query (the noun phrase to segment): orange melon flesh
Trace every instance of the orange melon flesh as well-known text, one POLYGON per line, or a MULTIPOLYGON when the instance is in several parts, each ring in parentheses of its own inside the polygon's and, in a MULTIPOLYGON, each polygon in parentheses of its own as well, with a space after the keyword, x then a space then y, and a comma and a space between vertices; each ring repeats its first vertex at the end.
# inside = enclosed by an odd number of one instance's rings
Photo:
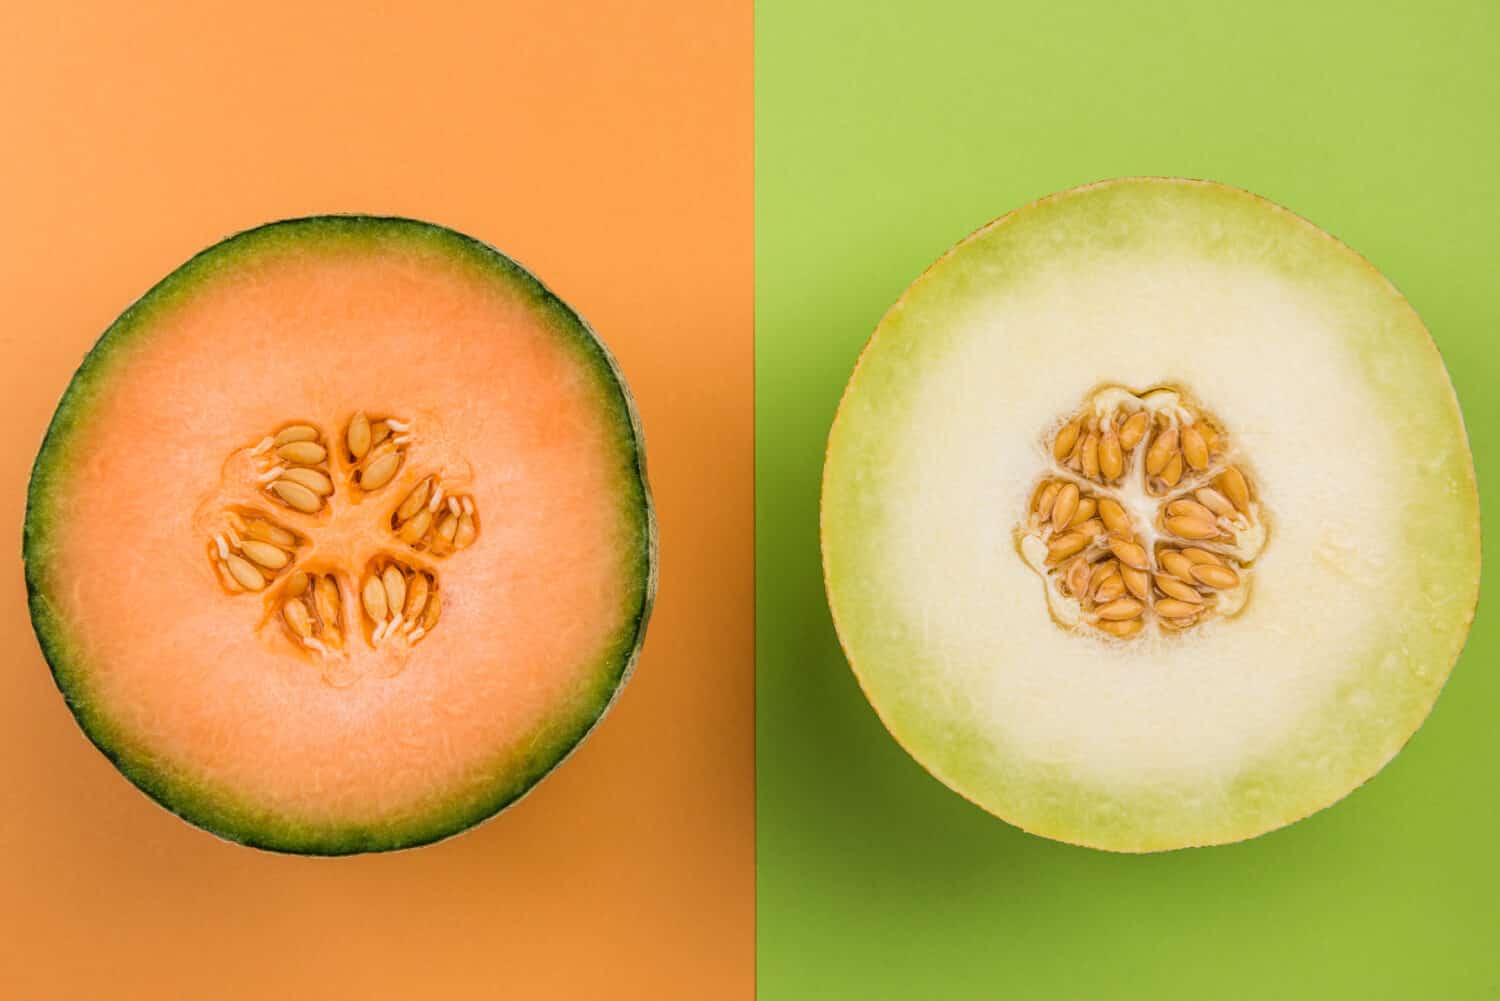
POLYGON ((643 472, 638 422, 612 360, 580 319, 507 258, 447 230, 399 220, 325 218, 274 225, 232 239, 190 262, 124 315, 91 355, 65 398, 38 461, 28 513, 26 554, 35 622, 60 686, 87 733, 135 781, 172 810, 226 837, 273 849, 330 853, 403 847, 451 835, 519 796, 565 755, 601 715, 636 658, 654 584, 654 529, 643 472), (396 483, 375 498, 340 488, 328 513, 308 517, 257 504, 311 541, 301 562, 342 567, 356 578, 369 557, 402 549, 380 525, 396 500, 429 471, 470 493, 484 518, 481 539, 440 563, 443 619, 419 645, 348 643, 340 688, 279 629, 262 594, 227 595, 204 551, 225 502, 257 501, 230 456, 289 420, 316 422, 333 441, 356 410, 411 419, 416 439, 396 483))

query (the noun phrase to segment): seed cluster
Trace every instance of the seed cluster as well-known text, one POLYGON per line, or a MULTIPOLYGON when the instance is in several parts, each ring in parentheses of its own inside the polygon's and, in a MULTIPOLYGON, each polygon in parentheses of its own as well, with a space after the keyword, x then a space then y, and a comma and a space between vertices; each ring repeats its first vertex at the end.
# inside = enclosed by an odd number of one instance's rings
POLYGON ((361 605, 370 631, 370 641, 378 645, 381 641, 400 632, 412 644, 416 643, 435 626, 441 613, 441 602, 435 574, 415 569, 410 564, 388 559, 376 564, 367 571, 360 588, 361 605))
POLYGON ((344 644, 344 626, 342 620, 343 599, 337 579, 333 574, 310 574, 298 571, 290 576, 282 593, 281 615, 287 626, 304 646, 323 654, 342 649, 344 644))
MULTIPOLYGON (((267 592, 271 613, 298 646, 329 657, 344 651, 352 623, 343 611, 352 600, 366 641, 376 647, 398 636, 409 646, 418 642, 436 626, 442 609, 437 569, 387 555, 375 559, 362 574, 346 574, 317 555, 314 539, 341 491, 351 500, 374 497, 400 480, 416 437, 409 421, 357 412, 347 422, 332 449, 314 422, 288 423, 249 449, 258 491, 282 509, 282 521, 252 506, 225 510, 223 526, 209 541, 209 557, 223 586, 230 593, 267 592), (296 566, 309 548, 314 552, 303 567, 296 566), (299 526, 296 532, 283 519, 299 526)), ((420 476, 382 522, 392 544, 429 560, 442 559, 474 544, 480 532, 479 515, 473 496, 447 489, 438 472, 420 476)))
POLYGON ((364 412, 358 412, 349 422, 345 435, 347 457, 354 467, 353 480, 363 491, 373 492, 389 484, 399 471, 405 458, 406 448, 412 440, 408 423, 392 418, 371 420, 364 412))
POLYGON ((429 552, 436 556, 443 556, 467 547, 475 540, 478 531, 476 506, 471 496, 446 494, 437 476, 423 477, 391 515, 391 527, 402 541, 415 549, 429 552))
POLYGON ((209 549, 210 558, 225 585, 232 590, 260 591, 284 573, 291 564, 302 541, 295 533, 266 517, 245 515, 232 510, 225 512, 225 527, 213 536, 209 549))
POLYGON ((1049 446, 1055 468, 1037 484, 1020 530, 1022 555, 1045 577, 1053 616, 1070 629, 1080 622, 1106 635, 1124 639, 1139 635, 1151 619, 1164 631, 1183 631, 1217 614, 1235 614, 1245 603, 1248 567, 1265 543, 1265 529, 1244 470, 1231 461, 1227 437, 1220 425, 1174 390, 1158 389, 1139 395, 1116 388, 1103 389, 1054 433, 1049 446))
POLYGON ((252 453, 270 460, 260 473, 260 481, 265 484, 267 493, 282 504, 302 513, 315 513, 321 510, 334 490, 328 467, 328 450, 322 440, 321 432, 314 425, 298 423, 285 427, 276 434, 262 441, 252 453))

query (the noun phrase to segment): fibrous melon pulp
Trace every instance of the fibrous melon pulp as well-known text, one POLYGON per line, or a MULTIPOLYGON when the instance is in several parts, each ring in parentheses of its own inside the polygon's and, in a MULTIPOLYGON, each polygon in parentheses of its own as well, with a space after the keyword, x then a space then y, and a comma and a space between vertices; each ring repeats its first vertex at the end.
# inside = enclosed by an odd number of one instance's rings
POLYGON ((1426 718, 1469 631, 1479 580, 1478 502, 1463 421, 1440 356, 1411 306, 1369 263, 1306 221, 1258 197, 1213 183, 1135 178, 1066 191, 1003 217, 962 242, 916 282, 880 323, 851 379, 830 436, 823 486, 822 533, 826 586, 840 637, 862 688, 893 735, 940 780, 989 811, 1039 835, 1106 849, 1144 851, 1235 841, 1287 824, 1335 801, 1380 770, 1426 718))
POLYGON ((583 321, 520 266, 491 248, 441 227, 388 217, 319 217, 273 224, 235 236, 194 257, 127 309, 87 356, 60 404, 33 470, 23 542, 33 623, 58 685, 86 734, 135 783, 173 812, 224 837, 271 850, 332 854, 410 847, 452 834, 496 813, 548 773, 600 718, 637 659, 655 588, 655 530, 636 412, 613 359, 583 321))

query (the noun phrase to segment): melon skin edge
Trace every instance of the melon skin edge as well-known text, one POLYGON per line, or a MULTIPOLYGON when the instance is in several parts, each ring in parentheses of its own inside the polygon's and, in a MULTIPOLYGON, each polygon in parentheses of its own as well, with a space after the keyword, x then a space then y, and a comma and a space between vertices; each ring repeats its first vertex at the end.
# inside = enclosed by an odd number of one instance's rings
MULTIPOLYGON (((1172 191, 1237 211, 1264 211, 1267 227, 1314 234, 1346 264, 1376 279, 1422 333, 1423 364, 1443 367, 1434 342, 1397 289, 1362 256, 1313 224, 1252 193, 1214 182, 1164 177, 1130 177, 1103 181, 1052 194, 1001 216, 957 243, 916 279, 886 313, 863 348, 838 407, 828 438, 820 502, 821 555, 830 609, 841 647, 862 692, 896 742, 940 782, 992 815, 1039 836, 1101 850, 1135 853, 1236 842, 1285 826, 1333 804, 1374 776, 1408 741, 1428 715, 1467 638, 1477 604, 1481 561, 1479 497, 1462 414, 1449 383, 1437 404, 1449 425, 1458 430, 1460 456, 1444 467, 1459 490, 1449 499, 1462 520, 1445 552, 1462 552, 1453 569, 1461 584, 1455 587, 1441 637, 1432 641, 1431 672, 1419 706, 1403 705, 1402 721, 1385 732, 1399 737, 1378 756, 1361 757, 1358 779, 1335 789, 1308 789, 1308 795, 1288 797, 1279 809, 1250 811, 1187 834, 1126 824, 1117 829, 1090 824, 1089 796, 1096 794, 1105 812, 1119 809, 1106 790, 1077 786, 1062 798, 1074 801, 1052 813, 1008 810, 974 788, 973 777, 980 768, 961 765, 963 753, 938 754, 932 728, 912 719, 909 705, 893 698, 883 703, 879 687, 862 667, 857 635, 848 621, 850 609, 840 610, 841 593, 851 592, 859 569, 846 541, 837 539, 840 516, 847 517, 850 489, 835 482, 835 467, 842 461, 868 469, 880 459, 853 460, 849 436, 858 386, 881 336, 918 297, 931 307, 933 276, 973 244, 1018 221, 1029 223, 1048 217, 1071 200, 1105 196, 1087 209, 1096 212, 1114 190, 1143 193, 1172 191)), ((948 290, 996 267, 996 261, 970 256, 949 275, 948 290)), ((1028 792, 1071 785, 1069 775, 1057 771, 1023 780, 1028 792)), ((1260 793, 1259 776, 1250 768, 1245 778, 1246 787, 1260 793)), ((1261 763, 1270 772, 1285 762, 1274 756, 1261 763)), ((1072 397, 1059 397, 1059 408, 1074 404, 1072 397)), ((881 379, 890 379, 888 358, 881 379)), ((870 406, 868 387, 862 405, 870 406)))
POLYGON ((138 298, 100 336, 71 379, 45 433, 29 481, 21 547, 32 626, 55 683, 84 735, 116 768, 160 806, 193 825, 227 841, 269 851, 322 856, 401 850, 433 843, 469 830, 514 804, 567 758, 613 706, 639 659, 658 584, 658 528, 647 477, 643 425, 616 358, 585 320, 522 265, 492 246, 437 224, 399 217, 350 214, 314 216, 272 222, 237 233, 197 253, 138 298), (90 404, 117 366, 128 362, 133 337, 149 330, 153 312, 193 293, 196 283, 235 263, 238 256, 309 238, 337 240, 396 239, 424 241, 524 293, 571 341, 584 363, 612 399, 619 440, 634 474, 622 485, 621 503, 636 517, 635 576, 625 623, 596 672, 592 691, 569 716, 551 719, 522 742, 528 751, 496 765, 484 790, 441 809, 372 825, 306 825, 266 811, 221 790, 207 789, 122 739, 103 709, 88 696, 81 656, 48 595, 57 584, 49 578, 47 558, 61 513, 50 501, 52 487, 75 456, 72 431, 87 417, 90 404))

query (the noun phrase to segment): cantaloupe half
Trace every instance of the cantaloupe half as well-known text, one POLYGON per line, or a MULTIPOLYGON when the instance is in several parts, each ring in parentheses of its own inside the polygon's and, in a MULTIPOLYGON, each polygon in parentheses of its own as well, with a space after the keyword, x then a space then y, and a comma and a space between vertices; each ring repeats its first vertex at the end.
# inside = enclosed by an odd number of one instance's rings
POLYGON ((823 486, 822 541, 827 591, 841 641, 860 684, 891 733, 933 775, 983 808, 1035 834, 1102 849, 1146 851, 1233 842, 1288 824, 1336 801, 1378 772, 1425 720, 1463 645, 1475 607, 1480 569, 1479 514, 1471 457, 1459 408, 1441 359, 1415 311, 1368 262, 1305 220, 1252 194, 1216 184, 1166 178, 1103 182, 1050 197, 1005 216, 964 240, 917 280, 879 324, 851 379, 830 435, 823 486))
POLYGON ((330 854, 405 848, 459 832, 517 799, 560 762, 602 716, 638 657, 655 587, 656 537, 637 415, 615 362, 584 321, 523 268, 490 247, 438 226, 387 217, 319 217, 273 224, 235 236, 194 257, 133 304, 104 334, 68 386, 33 468, 23 546, 33 623, 60 690, 86 734, 138 787, 184 818, 226 838, 270 850, 330 854))

